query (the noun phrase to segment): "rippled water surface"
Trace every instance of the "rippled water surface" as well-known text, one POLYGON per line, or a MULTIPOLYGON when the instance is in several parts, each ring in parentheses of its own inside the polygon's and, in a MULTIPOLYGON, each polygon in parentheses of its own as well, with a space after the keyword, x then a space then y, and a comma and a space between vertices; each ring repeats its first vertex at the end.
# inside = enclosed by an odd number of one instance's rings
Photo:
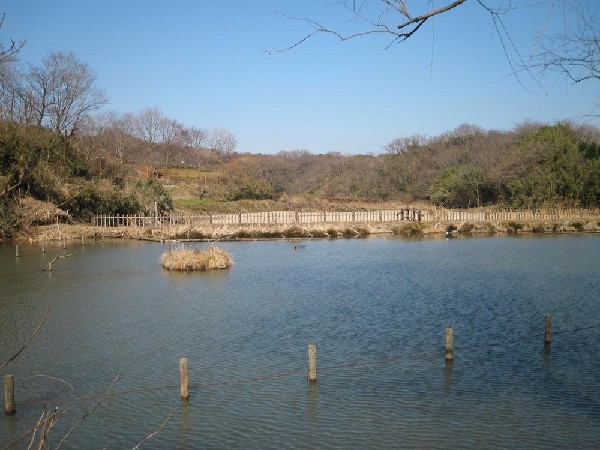
POLYGON ((111 389, 112 394, 71 433, 62 448, 130 448, 158 429, 172 412, 172 417, 146 445, 150 448, 600 448, 600 328, 592 327, 600 322, 600 235, 430 240, 413 241, 389 238, 287 242, 239 242, 218 244, 232 254, 236 264, 231 270, 214 273, 168 273, 157 263, 166 246, 138 241, 73 243, 65 250, 58 246, 21 245, 16 259, 14 246, 0 246, 0 365, 17 352, 49 309, 46 324, 17 359, 0 372, 15 375, 17 414, 0 417, 0 448, 35 424, 44 407, 58 406, 66 411, 52 434, 54 444, 111 389), (179 400, 179 357, 189 358, 191 393, 189 402, 179 400), (318 384, 306 384, 307 344, 317 343, 318 384), (455 362, 444 362, 444 328, 455 328, 455 362), (551 349, 543 346, 544 315, 552 313, 554 334, 551 349), (40 270, 57 255, 72 252, 73 256, 57 260, 51 273, 40 270))

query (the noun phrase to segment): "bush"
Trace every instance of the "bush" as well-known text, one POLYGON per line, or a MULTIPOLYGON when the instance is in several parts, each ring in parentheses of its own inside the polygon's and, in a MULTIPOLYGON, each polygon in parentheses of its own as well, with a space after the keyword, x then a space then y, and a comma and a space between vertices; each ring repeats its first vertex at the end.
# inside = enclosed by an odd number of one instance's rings
POLYGON ((570 224, 570 226, 571 226, 577 230, 579 232, 585 231, 584 230, 584 224, 580 222, 575 222, 570 224))
POLYGON ((259 179, 257 180, 248 180, 240 186, 238 192, 233 195, 232 200, 236 201, 239 200, 270 200, 275 199, 277 195, 272 185, 264 180, 259 179))
POLYGON ((401 226, 393 227, 392 231, 394 235, 403 235, 408 236, 419 235, 423 234, 422 228, 419 224, 415 223, 410 223, 401 226))
POLYGON ((507 223, 507 231, 510 233, 516 233, 524 228, 524 226, 523 224, 511 221, 507 223))
POLYGON ((462 233, 468 233, 473 231, 474 227, 474 225, 470 223, 466 222, 464 223, 463 223, 459 226, 458 231, 462 233))
POLYGON ((283 231, 282 235, 288 238, 305 238, 310 237, 310 234, 304 230, 299 227, 295 226, 293 226, 283 231))
POLYGON ((337 230, 333 228, 329 228, 326 232, 329 238, 334 238, 338 237, 339 234, 337 230))
POLYGON ((543 224, 532 224, 531 227, 531 232, 534 233, 542 233, 546 230, 545 229, 543 224))

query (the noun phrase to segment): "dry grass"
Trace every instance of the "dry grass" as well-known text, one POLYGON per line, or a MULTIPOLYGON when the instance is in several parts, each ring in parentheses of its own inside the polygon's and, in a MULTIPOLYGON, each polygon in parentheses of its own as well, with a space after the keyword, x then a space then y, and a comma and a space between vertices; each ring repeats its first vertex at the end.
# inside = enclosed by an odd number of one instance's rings
POLYGON ((210 249, 204 250, 200 250, 185 248, 176 249, 168 251, 161 256, 161 263, 162 267, 169 270, 182 271, 202 271, 218 269, 227 269, 233 265, 233 260, 227 252, 217 247, 211 247, 210 249))

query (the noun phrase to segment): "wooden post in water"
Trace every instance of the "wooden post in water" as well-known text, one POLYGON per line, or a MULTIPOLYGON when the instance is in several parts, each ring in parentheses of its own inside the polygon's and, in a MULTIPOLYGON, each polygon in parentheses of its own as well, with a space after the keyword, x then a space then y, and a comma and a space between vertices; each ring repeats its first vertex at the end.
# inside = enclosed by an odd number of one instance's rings
POLYGON ((19 245, 17 244, 15 249, 16 255, 16 257, 19 257, 19 245))
POLYGON ((312 383, 316 383, 317 381, 316 355, 316 344, 309 344, 308 346, 309 364, 309 368, 308 373, 307 382, 312 383))
POLYGON ((445 339, 445 360, 448 361, 453 361, 454 357, 453 352, 453 328, 446 328, 445 339))
POLYGON ((85 236, 83 233, 81 237, 82 243, 82 245, 85 246, 85 236))
POLYGON ((550 315, 546 315, 545 318, 545 327, 544 340, 544 344, 547 345, 551 344, 551 332, 552 316, 550 315))
POLYGON ((180 370, 180 395, 181 399, 186 400, 189 398, 189 383, 188 362, 188 358, 180 358, 179 364, 180 370))
POLYGON ((46 250, 45 246, 45 242, 43 242, 42 245, 42 253, 45 254, 46 250))
POLYGON ((5 411, 7 414, 11 414, 15 412, 14 389, 14 375, 4 375, 4 387, 5 407, 5 411))

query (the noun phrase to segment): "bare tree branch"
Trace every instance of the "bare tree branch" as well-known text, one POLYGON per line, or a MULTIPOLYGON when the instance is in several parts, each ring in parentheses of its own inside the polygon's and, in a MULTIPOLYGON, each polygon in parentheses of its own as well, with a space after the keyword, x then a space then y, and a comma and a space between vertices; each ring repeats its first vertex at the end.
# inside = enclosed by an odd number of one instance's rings
POLYGON ((32 334, 18 351, 4 363, 0 366, 0 370, 4 368, 21 354, 37 334, 40 330, 45 322, 49 313, 50 309, 48 309, 42 319, 37 326, 32 334))
MULTIPOLYGON (((5 450, 19 443, 30 435, 32 435, 32 438, 28 448, 31 448, 34 443, 37 432, 40 431, 40 427, 45 428, 45 435, 48 436, 53 427, 64 413, 65 411, 61 409, 55 409, 54 412, 44 411, 34 426, 27 431, 3 446, 5 450)), ((38 448, 43 448, 44 440, 44 434, 41 432, 38 448)))
POLYGON ((43 378, 47 378, 64 383, 70 387, 71 391, 73 391, 75 390, 73 386, 69 383, 66 380, 51 376, 42 374, 38 374, 28 377, 31 378, 39 378, 39 377, 43 378))
POLYGON ((140 448, 143 445, 150 439, 160 432, 168 422, 169 422, 173 415, 175 411, 173 410, 169 415, 163 422, 159 427, 159 428, 152 433, 147 436, 139 442, 136 446, 132 447, 132 450, 136 450, 140 448))
MULTIPOLYGON (((11 44, 8 49, 4 50, 2 45, 0 42, 0 63, 10 62, 14 61, 16 56, 25 45, 27 41, 25 40, 21 41, 17 41, 10 39, 11 44)), ((5 13, 3 13, 0 19, 0 29, 4 23, 5 17, 5 13)))
POLYGON ((346 41, 365 36, 375 34, 381 34, 390 35, 394 38, 387 48, 396 43, 404 41, 414 35, 425 23, 429 19, 433 17, 447 12, 463 4, 467 0, 457 0, 437 9, 432 9, 424 13, 414 17, 410 14, 405 0, 383 0, 381 1, 399 14, 407 19, 394 27, 387 24, 381 19, 386 13, 382 13, 379 19, 374 22, 362 17, 353 9, 355 15, 368 23, 370 28, 366 30, 345 35, 330 28, 326 27, 311 19, 294 17, 283 14, 283 16, 293 20, 305 21, 314 30, 286 48, 265 51, 270 54, 289 51, 303 43, 318 33, 325 33, 334 35, 341 41, 346 41))
MULTIPOLYGON (((427 20, 432 17, 437 15, 442 14, 463 4, 467 0, 457 0, 451 3, 444 6, 444 7, 429 11, 426 13, 416 17, 411 18, 406 9, 405 0, 398 0, 399 3, 403 5, 403 13, 409 20, 399 25, 398 24, 398 29, 402 29, 411 25, 415 24, 419 27, 427 20)), ((389 4, 388 0, 385 2, 389 4)), ((415 32, 414 29, 411 34, 415 32)))
POLYGON ((572 22, 568 29, 566 24, 563 34, 555 34, 540 42, 539 49, 534 49, 534 53, 529 64, 532 69, 539 69, 542 74, 554 73, 565 76, 574 84, 595 79, 600 79, 600 23, 593 11, 585 10, 573 3, 570 10, 572 22))
POLYGON ((105 399, 109 397, 112 389, 117 380, 119 379, 120 375, 117 375, 113 380, 109 388, 105 394, 94 407, 83 415, 69 430, 64 436, 55 449, 58 450, 73 431, 76 428, 91 414, 102 404, 105 399))

